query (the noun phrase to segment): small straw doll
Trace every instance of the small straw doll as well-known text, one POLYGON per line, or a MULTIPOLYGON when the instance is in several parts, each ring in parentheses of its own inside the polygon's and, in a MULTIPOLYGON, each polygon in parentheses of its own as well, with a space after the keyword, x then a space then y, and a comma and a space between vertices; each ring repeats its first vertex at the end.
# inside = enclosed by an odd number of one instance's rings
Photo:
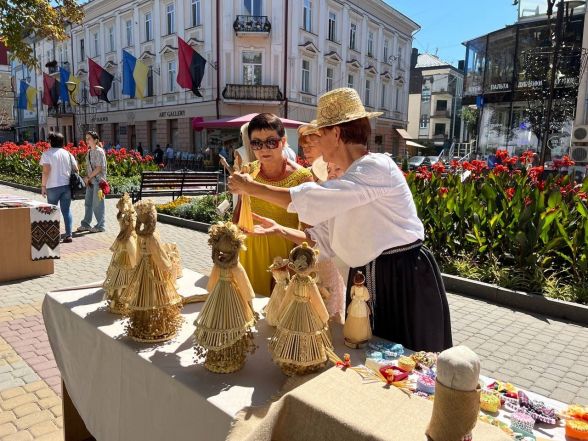
MULTIPOLYGON (((254 226, 251 208, 251 200, 249 195, 244 194, 240 196, 241 198, 240 209, 238 221, 238 225, 243 231, 252 232, 254 228, 254 226)), ((260 168, 252 172, 249 164, 247 164, 242 166, 241 171, 243 173, 251 173, 251 176, 254 180, 260 169, 260 168)))
POLYGON ((135 340, 143 342, 160 342, 168 340, 175 336, 182 323, 181 315, 182 299, 176 290, 172 262, 165 247, 160 241, 156 226, 157 213, 153 201, 141 201, 134 205, 137 213, 136 230, 138 237, 139 259, 129 285, 121 297, 121 302, 125 303, 127 310, 125 314, 129 319, 126 331, 129 336, 135 340))
POLYGON ((290 282, 285 302, 289 302, 284 306, 276 331, 270 340, 269 349, 273 359, 286 375, 304 375, 319 370, 328 363, 328 350, 333 350, 328 330, 328 324, 329 316, 314 279, 311 274, 316 264, 317 252, 304 243, 292 250, 289 257, 289 267, 296 273, 290 282))
POLYGON ((267 323, 271 326, 275 327, 278 323, 280 313, 282 309, 282 303, 285 297, 286 291, 290 278, 290 274, 288 268, 288 260, 277 255, 269 268, 275 281, 275 285, 272 292, 270 299, 264 311, 267 323))
POLYGON ((243 367, 248 352, 254 351, 252 327, 256 324, 256 317, 251 304, 255 294, 244 269, 238 260, 240 251, 244 248, 245 236, 236 225, 230 222, 220 222, 210 228, 209 244, 212 248, 213 269, 207 287, 209 295, 200 313, 194 323, 195 327, 194 337, 197 357, 205 357, 204 367, 210 371, 218 373, 229 373, 237 371, 243 367))
POLYGON ((117 219, 121 230, 110 249, 113 253, 103 286, 109 311, 116 314, 123 314, 124 310, 124 305, 118 300, 125 288, 129 285, 137 259, 137 236, 135 230, 136 214, 129 195, 126 193, 121 197, 117 203, 118 212, 117 219))
POLYGON ((183 272, 182 267, 182 263, 178 247, 176 243, 166 243, 165 248, 172 263, 172 270, 174 279, 178 279, 182 277, 183 272))
POLYGON ((351 348, 361 348, 365 346, 368 341, 372 336, 370 320, 370 309, 368 303, 370 296, 368 289, 364 286, 365 278, 360 270, 354 276, 353 285, 351 288, 350 296, 352 300, 348 307, 348 311, 343 330, 345 345, 351 348))

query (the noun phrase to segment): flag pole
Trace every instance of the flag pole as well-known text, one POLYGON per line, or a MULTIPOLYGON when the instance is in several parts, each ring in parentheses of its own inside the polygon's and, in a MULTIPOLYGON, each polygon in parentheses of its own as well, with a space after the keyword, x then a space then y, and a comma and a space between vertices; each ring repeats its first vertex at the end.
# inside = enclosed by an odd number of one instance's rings
MULTIPOLYGON (((36 110, 36 117, 37 121, 36 128, 36 135, 37 141, 40 141, 40 120, 39 113, 38 98, 37 75, 36 68, 37 70, 36 63, 34 67, 35 88, 37 91, 35 92, 36 110)), ((36 53, 36 40, 35 42, 36 35, 33 39, 33 55, 35 60, 37 60, 36 53)))

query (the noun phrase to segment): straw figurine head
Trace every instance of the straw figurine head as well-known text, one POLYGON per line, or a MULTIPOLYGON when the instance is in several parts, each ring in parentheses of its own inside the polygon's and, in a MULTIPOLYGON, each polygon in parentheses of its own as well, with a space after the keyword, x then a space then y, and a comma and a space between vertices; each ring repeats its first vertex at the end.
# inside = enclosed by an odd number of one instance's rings
POLYGON ((360 286, 365 284, 365 277, 363 273, 361 271, 357 271, 354 276, 353 281, 354 285, 360 286))
POLYGON ((209 240, 208 242, 212 249, 212 259, 215 264, 222 268, 230 268, 237 265, 240 251, 246 249, 244 242, 246 237, 241 231, 238 226, 230 222, 219 222, 211 227, 209 231, 209 240))
POLYGON ((135 203, 135 210, 137 214, 137 218, 136 225, 135 229, 137 234, 141 236, 147 236, 152 235, 155 231, 157 220, 157 213, 154 202, 150 200, 142 201, 135 203))
POLYGON ((297 273, 301 273, 304 274, 313 271, 317 261, 318 255, 318 251, 309 246, 305 241, 303 244, 293 248, 290 253, 288 266, 297 273))
POLYGON ((275 256, 273 262, 268 268, 268 270, 271 271, 278 270, 287 271, 288 269, 289 260, 285 259, 280 256, 275 256))
POLYGON ((125 212, 131 211, 132 212, 134 211, 132 202, 130 196, 129 198, 129 194, 125 192, 122 197, 118 200, 116 205, 118 210, 117 217, 118 219, 125 212))

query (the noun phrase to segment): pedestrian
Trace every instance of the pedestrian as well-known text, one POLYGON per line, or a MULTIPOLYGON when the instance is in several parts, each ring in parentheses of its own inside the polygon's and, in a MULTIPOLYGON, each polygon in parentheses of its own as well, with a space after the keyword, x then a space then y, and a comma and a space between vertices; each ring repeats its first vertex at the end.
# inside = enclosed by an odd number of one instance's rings
POLYGON ((144 155, 144 151, 142 145, 142 144, 140 141, 137 148, 137 150, 141 157, 145 156, 144 155))
POLYGON ((81 232, 88 231, 94 233, 105 232, 105 205, 104 198, 99 198, 100 182, 106 180, 107 170, 106 156, 99 139, 99 135, 93 131, 88 131, 85 136, 86 142, 89 148, 86 158, 86 176, 83 178, 86 184, 85 205, 85 214, 80 226, 76 231, 81 232), (93 214, 97 222, 95 226, 91 227, 93 214))
POLYGON ((168 168, 172 170, 174 166, 174 151, 173 147, 169 144, 167 144, 165 154, 166 168, 168 168))
POLYGON ((51 132, 48 137, 51 148, 45 151, 42 155, 40 161, 42 168, 42 185, 41 189, 42 195, 46 197, 49 204, 55 205, 59 204, 65 225, 65 234, 63 242, 68 243, 72 242, 72 225, 71 200, 70 177, 73 172, 78 172, 78 167, 77 162, 73 155, 63 148, 64 142, 64 136, 58 132, 51 132))
POLYGON ((164 160, 164 153, 159 144, 157 144, 154 153, 154 162, 158 165, 159 165, 163 164, 164 160))

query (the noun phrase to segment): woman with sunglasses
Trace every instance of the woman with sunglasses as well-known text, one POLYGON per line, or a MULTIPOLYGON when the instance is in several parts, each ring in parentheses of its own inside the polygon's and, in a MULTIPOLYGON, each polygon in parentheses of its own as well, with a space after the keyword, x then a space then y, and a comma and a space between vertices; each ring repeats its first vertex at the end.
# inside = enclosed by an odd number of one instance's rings
MULTIPOLYGON (((283 152, 286 144, 285 129, 279 117, 268 113, 261 113, 250 121, 247 132, 256 161, 251 163, 251 175, 256 182, 275 187, 290 188, 312 180, 312 174, 306 169, 297 167, 285 158, 283 152)), ((272 276, 268 269, 275 257, 287 257, 294 244, 286 239, 276 236, 250 236, 246 242, 247 250, 241 253, 240 260, 247 273, 255 292, 269 297, 271 293, 272 276)), ((290 228, 299 228, 298 216, 277 205, 252 197, 251 202, 251 209, 254 214, 273 219, 279 223, 290 228)), ((238 216, 240 206, 234 210, 238 216)))

